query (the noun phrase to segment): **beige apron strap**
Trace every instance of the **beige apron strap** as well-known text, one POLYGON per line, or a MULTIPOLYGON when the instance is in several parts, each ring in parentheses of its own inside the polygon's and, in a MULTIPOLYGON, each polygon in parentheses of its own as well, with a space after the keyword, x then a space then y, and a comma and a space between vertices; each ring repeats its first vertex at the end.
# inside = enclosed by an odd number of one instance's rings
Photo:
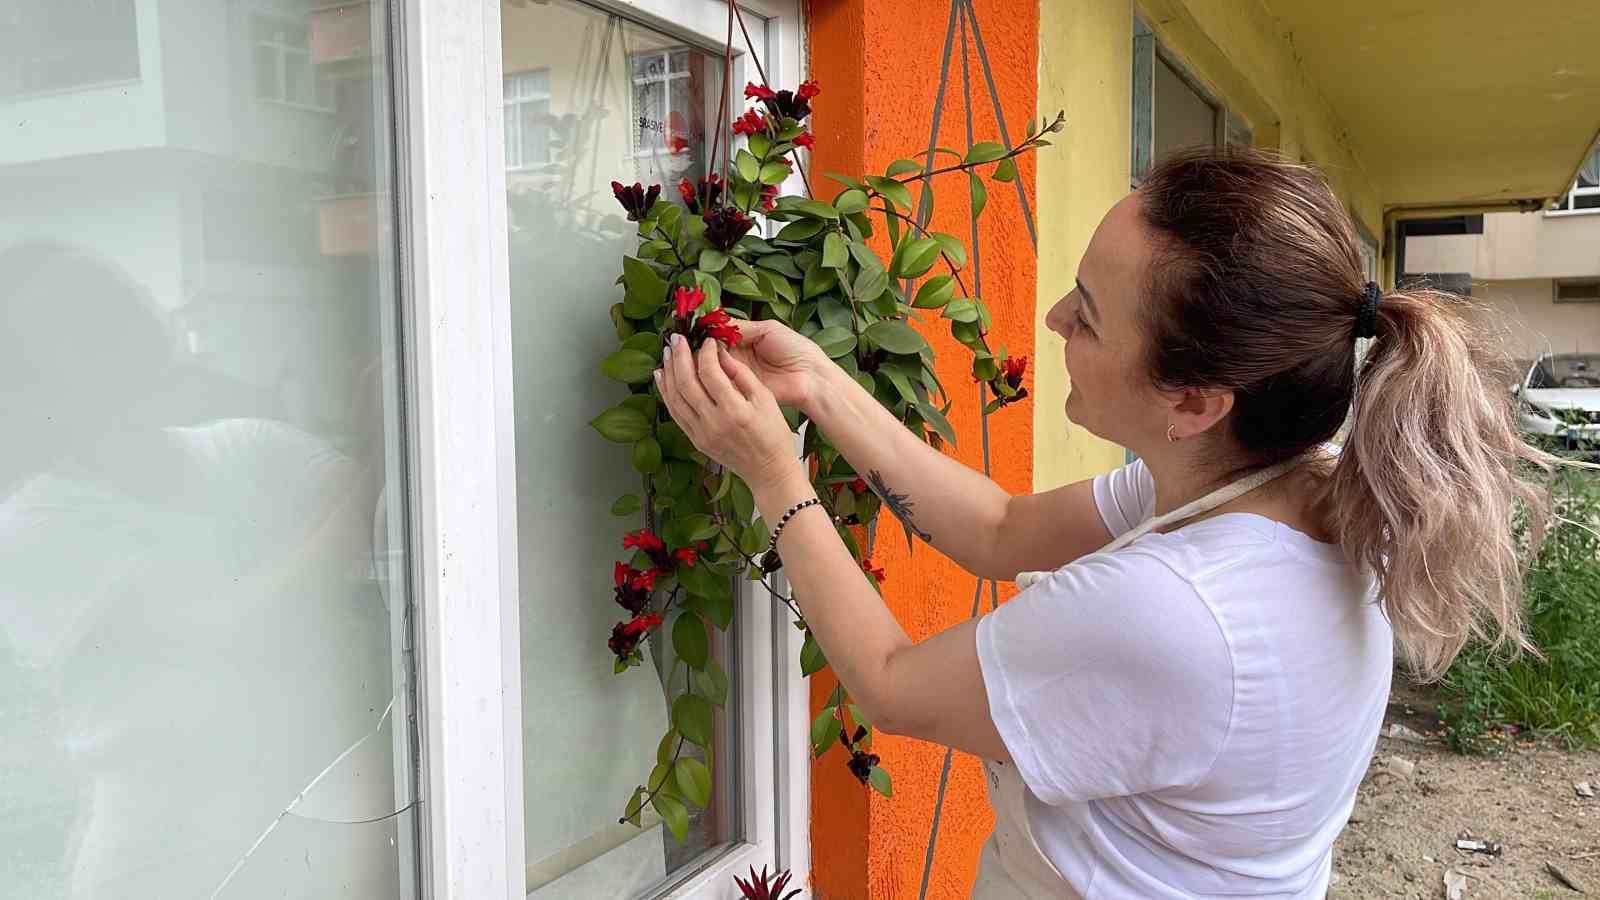
MULTIPOLYGON (((977 880, 971 897, 977 900, 1080 900, 1079 896, 1039 846, 1032 833, 1026 811, 1025 786, 1014 765, 985 760, 986 785, 997 822, 983 848, 977 880)), ((1281 477, 1304 461, 1302 456, 1257 471, 1164 515, 1150 519, 1121 535, 1098 552, 1115 552, 1153 530, 1207 512, 1281 477)), ((1050 572, 1022 572, 1015 578, 1023 590, 1048 577, 1050 572)))

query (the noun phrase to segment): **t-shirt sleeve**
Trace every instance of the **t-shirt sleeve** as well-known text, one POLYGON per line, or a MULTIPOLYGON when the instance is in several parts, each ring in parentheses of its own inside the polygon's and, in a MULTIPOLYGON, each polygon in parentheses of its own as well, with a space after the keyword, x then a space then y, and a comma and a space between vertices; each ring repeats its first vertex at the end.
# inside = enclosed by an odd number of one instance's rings
POLYGON ((1129 531, 1155 513, 1155 487, 1153 479, 1143 460, 1136 460, 1112 472, 1098 476, 1092 482, 1094 498, 1101 518, 1114 537, 1129 531))
POLYGON ((977 629, 977 649, 993 720, 1025 784, 1045 803, 1056 805, 1195 785, 1209 772, 1227 737, 1233 702, 1233 667, 1227 642, 1210 609, 1189 583, 1151 553, 1135 549, 1112 554, 1096 554, 1064 567, 983 618, 977 629))

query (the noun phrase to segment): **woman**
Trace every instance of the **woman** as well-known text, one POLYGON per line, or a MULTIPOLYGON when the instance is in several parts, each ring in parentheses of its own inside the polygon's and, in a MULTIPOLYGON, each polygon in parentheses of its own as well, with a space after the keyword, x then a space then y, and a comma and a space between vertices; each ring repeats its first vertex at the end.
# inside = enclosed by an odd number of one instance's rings
POLYGON ((807 340, 774 323, 751 323, 737 357, 711 343, 669 355, 657 377, 668 408, 700 449, 746 478, 769 524, 815 495, 778 405, 801 407, 856 468, 914 501, 914 531, 976 575, 1005 579, 1033 569, 1048 573, 999 610, 914 644, 868 585, 823 511, 803 505, 781 528, 778 547, 804 616, 842 681, 878 728, 954 746, 989 760, 997 831, 985 847, 975 896, 1121 898, 1220 896, 1322 897, 1330 880, 1331 846, 1346 821, 1381 727, 1396 644, 1422 676, 1440 676, 1470 636, 1523 646, 1512 513, 1519 502, 1538 508, 1539 493, 1515 473, 1520 459, 1546 460, 1518 439, 1506 392, 1486 366, 1493 356, 1450 308, 1456 299, 1424 290, 1382 294, 1364 278, 1353 225, 1324 181, 1310 170, 1258 154, 1174 158, 1105 216, 1081 261, 1077 286, 1049 312, 1047 326, 1066 340, 1067 418, 1140 457, 1121 471, 1040 494, 1018 497, 918 441, 807 340), (1325 448, 1355 410, 1342 453, 1325 448), (1362 337, 1376 338, 1362 363, 1356 349, 1362 337))

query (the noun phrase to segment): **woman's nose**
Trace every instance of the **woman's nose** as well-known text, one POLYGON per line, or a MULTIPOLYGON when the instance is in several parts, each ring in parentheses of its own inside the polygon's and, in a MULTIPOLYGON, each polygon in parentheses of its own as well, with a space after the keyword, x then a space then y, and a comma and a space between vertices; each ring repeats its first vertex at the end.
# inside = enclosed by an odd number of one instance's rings
POLYGON ((1054 304, 1047 314, 1046 321, 1047 328, 1060 334, 1065 337, 1069 335, 1071 322, 1068 298, 1063 297, 1054 304))

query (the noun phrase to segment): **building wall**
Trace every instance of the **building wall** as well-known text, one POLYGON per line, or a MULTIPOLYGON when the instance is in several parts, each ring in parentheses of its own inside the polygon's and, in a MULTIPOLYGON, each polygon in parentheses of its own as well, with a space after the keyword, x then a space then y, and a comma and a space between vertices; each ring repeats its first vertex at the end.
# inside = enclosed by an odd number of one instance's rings
POLYGON ((1582 214, 1549 216, 1541 213, 1499 213, 1484 216, 1484 234, 1419 237, 1407 239, 1406 266, 1410 273, 1465 272, 1480 280, 1497 281, 1600 276, 1600 215, 1582 214))
MULTIPOLYGON (((820 196, 831 196, 839 187, 820 173, 882 173, 893 160, 927 151, 937 110, 939 146, 966 147, 969 115, 974 140, 1000 140, 1000 127, 985 71, 991 72, 1007 135, 1016 143, 1037 111, 1038 7, 1004 0, 973 0, 977 29, 951 29, 952 12, 966 3, 920 3, 913 0, 812 0, 807 11, 811 74, 822 86, 812 123, 817 139, 811 181, 820 196), (976 50, 979 31, 986 52, 976 50)), ((978 851, 993 824, 977 759, 927 742, 879 735, 872 746, 893 778, 894 797, 883 798, 853 779, 837 746, 813 764, 811 824, 813 887, 817 898, 966 898, 975 879, 978 851)), ((988 183, 989 198, 963 278, 993 311, 992 341, 1016 355, 1034 355, 1036 266, 1028 219, 1014 184, 988 183)), ((924 639, 1011 594, 1008 585, 983 584, 923 543, 910 551, 893 519, 886 517, 873 544, 873 558, 887 569, 885 600, 914 640, 924 639)), ((1027 400, 989 416, 987 442, 982 429, 981 396, 970 372, 970 352, 950 338, 946 322, 929 316, 923 331, 936 351, 938 374, 951 394, 958 445, 945 451, 979 470, 988 461, 992 476, 1014 494, 1030 490, 1033 418, 1027 400)), ((954 234, 971 244, 968 185, 961 175, 940 177, 930 228, 954 234)), ((1036 166, 1059 149, 1020 159, 1018 179, 1031 206, 1036 166)), ((813 714, 818 711, 834 683, 826 670, 812 677, 813 714)))
MULTIPOLYGON (((1039 162, 1040 262, 1036 319, 1040 360, 1036 377, 1035 409, 1034 488, 1041 491, 1105 471, 1123 461, 1123 452, 1065 421, 1062 410, 1069 388, 1061 360, 1062 340, 1042 328, 1048 307, 1071 288, 1078 261, 1100 217, 1127 192, 1130 180, 1132 23, 1135 7, 1122 0, 1042 0, 1040 12, 1039 107, 1043 115, 1065 108, 1068 130, 1057 137, 1057 152, 1041 154, 1039 162)), ((1227 0, 1143 0, 1136 7, 1163 45, 1204 88, 1250 125, 1255 143, 1319 165, 1369 233, 1382 234, 1382 205, 1377 190, 1350 146, 1337 117, 1297 61, 1291 41, 1259 4, 1241 4, 1227 0)))
POLYGON ((1493 281, 1474 281, 1472 317, 1502 335, 1507 353, 1515 360, 1530 360, 1543 352, 1600 352, 1600 303, 1554 303, 1554 281, 1550 279, 1518 279, 1493 281))

